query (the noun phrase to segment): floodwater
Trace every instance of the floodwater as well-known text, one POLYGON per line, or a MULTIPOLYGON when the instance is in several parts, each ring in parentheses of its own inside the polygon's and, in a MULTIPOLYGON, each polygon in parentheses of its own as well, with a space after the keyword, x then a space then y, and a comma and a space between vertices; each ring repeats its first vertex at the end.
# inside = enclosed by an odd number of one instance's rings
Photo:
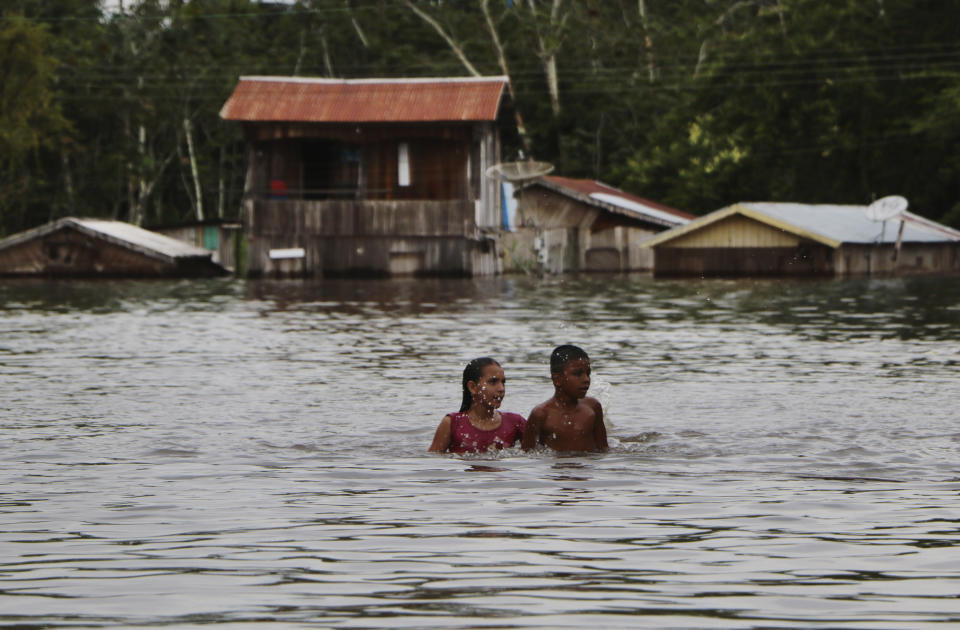
POLYGON ((130 627, 493 628, 930 628, 960 623, 960 378, 960 279, 664 281, 640 275, 532 279, 246 282, 236 280, 69 282, 0 281, 0 405, 3 436, 0 478, 0 625, 24 628, 130 627), (600 455, 506 452, 476 458, 425 453, 439 419, 459 405, 461 371, 468 358, 491 354, 503 363, 509 382, 503 409, 524 413, 551 394, 546 360, 554 344, 580 344, 592 355, 595 394, 606 406, 612 450, 600 455))

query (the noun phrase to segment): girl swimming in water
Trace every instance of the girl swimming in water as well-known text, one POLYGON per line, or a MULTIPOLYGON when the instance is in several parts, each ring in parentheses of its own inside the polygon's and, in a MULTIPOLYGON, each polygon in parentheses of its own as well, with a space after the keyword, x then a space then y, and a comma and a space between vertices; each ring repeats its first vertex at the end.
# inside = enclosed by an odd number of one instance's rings
POLYGON ((481 357, 469 362, 463 372, 463 399, 459 412, 446 415, 441 421, 429 448, 430 452, 471 453, 488 451, 491 447, 499 449, 512 446, 521 440, 526 421, 520 414, 497 411, 505 394, 505 378, 503 368, 493 358, 481 357))

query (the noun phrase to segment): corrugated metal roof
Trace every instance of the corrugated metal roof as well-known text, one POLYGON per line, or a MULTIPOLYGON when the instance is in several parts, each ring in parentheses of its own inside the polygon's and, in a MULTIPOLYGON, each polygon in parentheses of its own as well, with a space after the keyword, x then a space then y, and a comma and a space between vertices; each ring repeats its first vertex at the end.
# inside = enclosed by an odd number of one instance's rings
POLYGON ((644 203, 636 202, 618 195, 607 193, 592 193, 590 197, 606 203, 630 210, 636 213, 654 218, 659 218, 680 225, 689 223, 690 219, 681 217, 673 213, 656 208, 644 203))
MULTIPOLYGON (((751 202, 738 205, 805 230, 842 243, 861 244, 896 243, 901 220, 893 219, 883 223, 870 220, 865 213, 867 206, 855 205, 811 205, 795 203, 771 203, 751 202)), ((903 216, 905 223, 902 242, 936 242, 960 240, 960 232, 907 212, 903 216)))
POLYGON ((495 121, 509 80, 505 77, 486 77, 415 79, 362 79, 344 80, 294 77, 251 77, 242 77, 220 112, 221 117, 227 120, 254 122, 426 122, 449 121, 495 121))
POLYGON ((120 221, 67 217, 15 235, 0 241, 0 250, 40 237, 66 227, 71 227, 79 231, 137 251, 146 255, 167 260, 196 257, 211 258, 211 252, 205 249, 120 221))
POLYGON ((652 221, 665 226, 672 226, 685 224, 695 217, 691 214, 623 191, 596 180, 570 178, 558 176, 545 176, 533 183, 538 183, 557 192, 576 198, 581 201, 639 219, 652 221))
MULTIPOLYGON (((741 214, 782 230, 835 247, 845 243, 860 244, 895 243, 898 236, 901 219, 890 219, 885 224, 870 220, 865 213, 867 206, 855 205, 811 204, 762 202, 742 202, 710 213, 686 225, 661 233, 643 243, 647 245, 655 246, 702 228, 734 214, 741 214)), ((960 241, 960 231, 956 230, 909 212, 904 212, 902 218, 905 223, 902 242, 943 242, 960 241)))
POLYGON ((210 251, 164 235, 144 229, 126 222, 96 219, 73 219, 75 224, 92 232, 110 237, 115 240, 138 248, 143 251, 149 250, 171 258, 194 257, 211 257, 210 251))

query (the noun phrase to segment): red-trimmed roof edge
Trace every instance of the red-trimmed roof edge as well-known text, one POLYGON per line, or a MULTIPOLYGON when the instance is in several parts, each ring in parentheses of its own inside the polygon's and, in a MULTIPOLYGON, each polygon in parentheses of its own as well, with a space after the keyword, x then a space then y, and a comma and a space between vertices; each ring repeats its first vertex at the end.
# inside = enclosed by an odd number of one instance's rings
POLYGON ((594 205, 606 205, 589 195, 599 193, 618 196, 630 201, 648 206, 685 219, 694 219, 698 216, 621 190, 597 180, 581 179, 550 175, 542 177, 537 181, 530 183, 534 185, 540 183, 548 183, 547 187, 562 193, 566 192, 569 196, 576 196, 585 202, 594 205), (577 195, 570 195, 569 192, 580 193, 577 195))

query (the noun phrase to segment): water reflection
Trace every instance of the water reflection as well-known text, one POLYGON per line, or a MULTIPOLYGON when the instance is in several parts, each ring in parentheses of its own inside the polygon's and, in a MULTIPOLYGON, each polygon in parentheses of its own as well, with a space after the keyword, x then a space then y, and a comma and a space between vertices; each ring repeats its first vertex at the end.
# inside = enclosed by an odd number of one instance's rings
POLYGON ((657 627, 933 627, 957 617, 956 499, 960 491, 955 404, 960 283, 955 279, 804 281, 750 280, 662 281, 627 275, 545 279, 253 282, 225 280, 69 282, 3 281, 0 285, 0 408, 6 409, 0 510, 5 554, 0 562, 0 622, 27 627, 246 624, 324 627, 657 627), (507 451, 475 457, 429 456, 424 452, 439 419, 458 403, 463 360, 485 353, 501 358, 511 382, 503 408, 524 413, 551 394, 547 358, 554 344, 570 341, 588 348, 610 420, 611 453, 583 457, 507 451))

